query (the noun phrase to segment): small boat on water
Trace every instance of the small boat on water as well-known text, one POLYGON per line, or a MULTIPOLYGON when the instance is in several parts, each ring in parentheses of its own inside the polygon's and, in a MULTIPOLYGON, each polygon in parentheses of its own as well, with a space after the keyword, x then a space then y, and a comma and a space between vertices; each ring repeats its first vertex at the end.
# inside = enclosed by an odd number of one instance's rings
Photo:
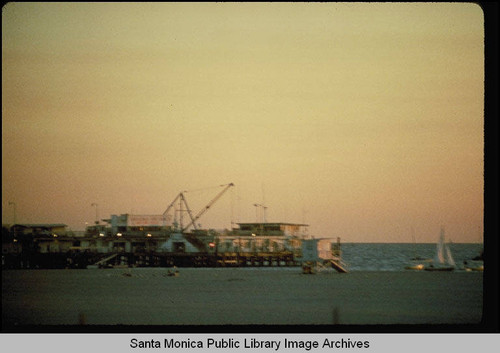
POLYGON ((484 252, 482 250, 480 254, 480 255, 477 256, 469 260, 464 261, 464 269, 467 271, 484 271, 484 261, 483 256, 484 252))
POLYGON ((429 271, 453 271, 456 266, 449 247, 445 242, 444 228, 442 228, 440 233, 440 237, 436 249, 436 253, 434 258, 430 265, 425 267, 424 270, 429 271))
POLYGON ((480 272, 484 271, 484 264, 482 261, 479 263, 471 263, 466 261, 464 264, 464 267, 465 271, 480 271, 480 272))
POLYGON ((421 263, 416 263, 412 264, 405 266, 405 269, 410 270, 423 270, 425 266, 421 263))
POLYGON ((425 258, 417 256, 411 259, 410 258, 410 263, 406 266, 405 267, 406 270, 424 270, 426 266, 424 265, 427 264, 431 264, 433 261, 433 259, 425 258))
POLYGON ((179 276, 179 272, 176 266, 174 266, 173 269, 169 269, 167 273, 167 276, 172 277, 177 277, 179 276))
POLYGON ((406 270, 412 270, 416 271, 423 270, 425 267, 424 263, 427 263, 432 261, 432 259, 427 259, 416 255, 416 240, 413 228, 412 229, 412 238, 415 256, 414 257, 410 259, 410 263, 406 266, 405 267, 406 270))

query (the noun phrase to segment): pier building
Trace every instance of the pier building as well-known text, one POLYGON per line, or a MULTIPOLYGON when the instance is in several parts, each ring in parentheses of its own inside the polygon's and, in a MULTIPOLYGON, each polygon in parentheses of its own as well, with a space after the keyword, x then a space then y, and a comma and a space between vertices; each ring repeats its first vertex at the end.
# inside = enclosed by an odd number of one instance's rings
MULTIPOLYGON (((140 215, 123 214, 115 215, 87 227, 85 233, 80 235, 67 230, 64 224, 15 225, 10 227, 3 227, 2 242, 2 268, 79 268, 102 267, 153 267, 188 266, 192 267, 241 266, 300 266, 305 259, 303 252, 305 243, 310 243, 313 238, 307 235, 308 224, 276 222, 237 223, 237 226, 229 230, 197 229, 186 230, 162 215, 140 215)), ((322 246, 313 248, 318 250, 318 256, 328 259, 332 256, 339 257, 340 242, 336 248, 329 248, 324 240, 311 242, 322 246)))
POLYGON ((236 223, 239 227, 218 235, 217 240, 218 248, 220 252, 266 252, 295 251, 300 249, 300 241, 307 236, 307 229, 308 225, 304 224, 284 223, 264 223, 236 223))

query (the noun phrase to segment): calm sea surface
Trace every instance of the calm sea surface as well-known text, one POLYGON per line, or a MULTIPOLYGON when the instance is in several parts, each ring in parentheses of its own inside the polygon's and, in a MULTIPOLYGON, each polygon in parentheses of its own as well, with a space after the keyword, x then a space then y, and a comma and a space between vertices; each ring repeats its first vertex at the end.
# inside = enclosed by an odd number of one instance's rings
MULTIPOLYGON (((436 244, 429 243, 421 244, 395 243, 397 244, 377 243, 347 243, 342 244, 343 256, 343 261, 347 263, 350 271, 404 271, 404 267, 409 263, 411 258, 418 256, 422 258, 428 259, 433 259, 436 249, 436 244)), ((449 246, 453 257, 456 263, 458 268, 462 268, 464 261, 469 260, 479 255, 482 249, 482 244, 473 244, 451 243, 449 246)))

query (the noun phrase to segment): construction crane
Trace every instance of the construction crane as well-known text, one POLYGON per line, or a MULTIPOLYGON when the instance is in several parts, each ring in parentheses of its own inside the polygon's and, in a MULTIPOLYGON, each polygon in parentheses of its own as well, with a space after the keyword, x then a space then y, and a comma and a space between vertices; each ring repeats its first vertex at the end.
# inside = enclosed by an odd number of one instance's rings
POLYGON ((196 221, 219 199, 230 187, 234 186, 234 183, 224 184, 219 186, 225 186, 225 188, 216 195, 194 218, 189 207, 186 199, 183 193, 181 191, 167 208, 163 214, 163 216, 166 216, 170 210, 176 203, 179 199, 181 210, 181 223, 180 225, 182 233, 192 226, 197 229, 196 225, 196 221), (182 224, 182 205, 184 204, 191 220, 191 222, 187 226, 183 227, 182 224))
MULTIPOLYGON (((194 222, 194 220, 190 209, 184 196, 183 192, 180 192, 172 202, 163 213, 163 216, 166 217, 171 208, 175 205, 178 200, 179 200, 180 205, 180 209, 181 215, 180 213, 181 221, 181 227, 182 225, 182 212, 183 212, 182 208, 182 204, 184 204, 192 222, 194 222)), ((196 230, 196 225, 194 225, 194 226, 196 230)))
POLYGON ((221 186, 225 186, 225 188, 216 195, 194 218, 191 217, 191 221, 186 227, 182 228, 181 232, 183 232, 188 229, 191 225, 194 225, 196 230, 195 222, 213 205, 230 187, 234 186, 233 182, 225 185, 219 185, 221 186))

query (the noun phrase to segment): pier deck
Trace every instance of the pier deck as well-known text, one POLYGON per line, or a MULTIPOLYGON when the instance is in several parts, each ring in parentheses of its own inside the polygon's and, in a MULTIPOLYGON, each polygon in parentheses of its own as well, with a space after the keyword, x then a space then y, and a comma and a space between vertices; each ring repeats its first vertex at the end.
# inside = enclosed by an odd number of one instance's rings
POLYGON ((6 256, 3 260, 2 268, 23 268, 27 269, 44 268, 87 268, 87 266, 112 267, 117 266, 128 267, 243 267, 300 266, 300 259, 296 258, 292 252, 243 252, 191 253, 179 252, 175 253, 159 252, 121 252, 105 253, 83 252, 70 252, 66 253, 38 253, 6 256))

